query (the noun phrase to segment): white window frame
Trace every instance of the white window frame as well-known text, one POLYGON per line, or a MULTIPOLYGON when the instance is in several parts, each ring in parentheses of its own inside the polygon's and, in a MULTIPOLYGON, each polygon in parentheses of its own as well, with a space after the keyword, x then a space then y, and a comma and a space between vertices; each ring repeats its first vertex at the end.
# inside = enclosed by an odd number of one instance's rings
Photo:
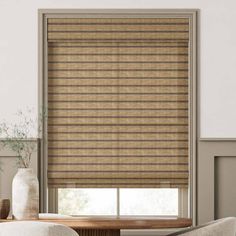
MULTIPOLYGON (((188 189, 183 189, 185 188, 181 189, 178 189, 178 217, 187 217, 189 216, 189 212, 188 209, 189 209, 188 204, 188 189)), ((48 192, 48 197, 49 201, 48 210, 50 213, 58 213, 58 189, 49 189, 48 192)), ((122 216, 124 216, 120 214, 120 188, 116 188, 116 195, 117 193, 116 200, 116 214, 111 216, 110 217, 118 216, 116 217, 122 216)), ((148 215, 138 215, 132 214, 134 215, 125 215, 125 217, 170 217, 172 216, 148 215)), ((104 215, 100 214, 102 215, 96 215, 96 217, 109 217, 109 215, 104 215)), ((75 215, 77 216, 81 216, 92 217, 95 215, 75 215)))

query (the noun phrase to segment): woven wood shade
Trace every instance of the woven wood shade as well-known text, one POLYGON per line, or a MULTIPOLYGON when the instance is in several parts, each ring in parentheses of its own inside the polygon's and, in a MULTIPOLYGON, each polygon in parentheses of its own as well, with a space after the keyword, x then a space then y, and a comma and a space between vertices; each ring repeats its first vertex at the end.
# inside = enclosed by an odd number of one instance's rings
POLYGON ((167 187, 182 188, 188 186, 188 157, 189 153, 188 140, 188 50, 189 24, 188 19, 157 18, 89 19, 48 19, 48 182, 50 187, 87 187, 167 187))

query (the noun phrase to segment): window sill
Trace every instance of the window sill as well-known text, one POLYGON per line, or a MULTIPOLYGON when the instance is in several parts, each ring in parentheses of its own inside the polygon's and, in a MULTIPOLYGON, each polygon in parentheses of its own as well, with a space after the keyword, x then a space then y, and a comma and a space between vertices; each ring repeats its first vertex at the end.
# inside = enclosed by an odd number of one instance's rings
POLYGON ((147 229, 143 230, 121 230, 121 236, 165 236, 172 233, 177 232, 177 231, 185 229, 186 228, 177 228, 175 229, 161 229, 145 230, 147 229))

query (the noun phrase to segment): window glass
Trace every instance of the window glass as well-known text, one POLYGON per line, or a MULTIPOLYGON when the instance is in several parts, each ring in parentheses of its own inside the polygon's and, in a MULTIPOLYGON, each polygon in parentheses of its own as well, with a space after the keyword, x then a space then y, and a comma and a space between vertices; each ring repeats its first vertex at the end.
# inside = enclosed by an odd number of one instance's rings
MULTIPOLYGON (((178 189, 167 189, 161 188, 159 189, 120 189, 120 215, 132 215, 136 216, 140 215, 147 216, 178 216, 178 189)), ((62 214, 71 215, 117 215, 117 189, 83 189, 70 188, 66 189, 58 189, 58 213, 62 214)))
POLYGON ((62 214, 71 215, 116 215, 117 213, 116 203, 117 203, 117 189, 84 189, 68 188, 66 189, 58 189, 58 213, 62 214))
POLYGON ((159 189, 120 189, 120 215, 148 215, 169 216, 173 216, 178 215, 178 189, 168 189, 161 188, 159 189))

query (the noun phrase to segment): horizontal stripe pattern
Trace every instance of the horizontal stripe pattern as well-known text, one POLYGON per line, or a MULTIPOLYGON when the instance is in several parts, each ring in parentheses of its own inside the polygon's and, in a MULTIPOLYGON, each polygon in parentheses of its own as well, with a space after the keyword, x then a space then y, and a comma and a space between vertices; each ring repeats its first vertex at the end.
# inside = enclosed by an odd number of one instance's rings
POLYGON ((136 23, 133 19, 123 19, 119 18, 107 19, 99 20, 101 19, 86 19, 48 19, 48 41, 69 41, 92 42, 100 41, 101 42, 141 42, 143 41, 156 42, 157 40, 166 42, 167 41, 174 41, 178 40, 187 42, 189 38, 189 23, 187 19, 177 19, 174 23, 174 19, 166 18, 161 20, 156 18, 136 19, 136 23))
POLYGON ((188 186, 189 133, 188 129, 189 111, 188 56, 189 24, 188 19, 180 18, 161 18, 123 19, 119 18, 99 19, 93 18, 59 19, 49 18, 48 23, 48 130, 48 183, 50 187, 99 187, 103 188, 114 187, 134 188, 145 187, 183 188, 188 186))

